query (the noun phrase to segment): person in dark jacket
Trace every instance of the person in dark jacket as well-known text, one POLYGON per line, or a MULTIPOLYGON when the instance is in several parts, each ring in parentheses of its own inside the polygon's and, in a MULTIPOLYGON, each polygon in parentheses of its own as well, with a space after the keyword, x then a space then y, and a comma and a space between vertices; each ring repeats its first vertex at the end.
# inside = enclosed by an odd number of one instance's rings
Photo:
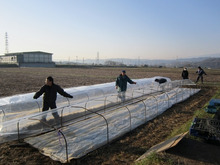
POLYGON ((133 81, 126 75, 126 71, 124 70, 122 70, 122 73, 117 77, 116 82, 116 86, 115 84, 117 91, 118 89, 119 96, 118 94, 119 99, 120 97, 122 101, 125 101, 125 93, 127 89, 127 82, 131 84, 135 84, 137 83, 133 81))
POLYGON ((160 84, 167 82, 167 80, 163 78, 159 78, 161 79, 155 79, 155 82, 158 82, 160 84))
MULTIPOLYGON (((50 109, 54 109, 57 108, 56 105, 57 93, 65 97, 72 98, 74 97, 64 91, 59 85, 54 84, 53 78, 50 76, 48 77, 47 77, 45 81, 45 84, 38 92, 37 91, 33 97, 35 99, 39 98, 42 94, 44 94, 43 99, 43 106, 42 111, 46 111, 50 109)), ((54 116, 55 120, 58 120, 59 118, 59 116, 57 112, 52 114, 54 116)), ((45 116, 44 117, 42 120, 46 121, 45 116)))
POLYGON ((164 83, 168 82, 167 81, 167 79, 163 78, 159 78, 161 79, 155 79, 155 82, 159 83, 158 88, 159 86, 161 90, 162 89, 163 92, 165 90, 165 84, 164 83), (164 84, 164 85, 160 85, 163 84, 164 84))
POLYGON ((197 71, 196 72, 198 75, 197 79, 195 83, 197 83, 201 77, 201 81, 203 85, 203 75, 207 75, 203 69, 199 66, 197 71))
POLYGON ((189 75, 187 68, 184 68, 182 72, 182 78, 185 79, 189 79, 188 75, 189 75))

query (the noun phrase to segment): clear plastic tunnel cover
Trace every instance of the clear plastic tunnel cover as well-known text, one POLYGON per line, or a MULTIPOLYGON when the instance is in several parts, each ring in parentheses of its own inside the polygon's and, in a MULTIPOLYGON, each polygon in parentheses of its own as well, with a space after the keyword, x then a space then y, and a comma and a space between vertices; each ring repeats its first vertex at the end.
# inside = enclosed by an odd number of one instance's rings
POLYGON ((148 121, 162 113, 173 105, 186 99, 200 90, 193 88, 182 88, 182 85, 193 85, 192 81, 186 80, 172 81, 167 77, 167 83, 160 85, 154 81, 157 77, 152 78, 135 80, 138 85, 129 85, 125 95, 125 101, 120 98, 115 88, 115 83, 109 83, 64 89, 69 93, 75 97, 72 99, 68 99, 61 96, 57 97, 57 108, 49 111, 41 112, 42 106, 42 98, 35 100, 32 99, 33 93, 22 95, 18 95, 0 99, 0 113, 1 117, 0 128, 0 138, 2 143, 8 141, 19 139, 25 139, 25 141, 38 149, 48 156, 63 163, 67 162, 71 159, 79 158, 91 151, 134 129, 140 125, 148 121))

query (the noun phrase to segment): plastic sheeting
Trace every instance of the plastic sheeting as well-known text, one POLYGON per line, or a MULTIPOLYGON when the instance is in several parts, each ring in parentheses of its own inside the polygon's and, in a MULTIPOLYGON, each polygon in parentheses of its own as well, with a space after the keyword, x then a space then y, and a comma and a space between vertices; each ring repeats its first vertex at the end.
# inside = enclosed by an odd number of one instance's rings
MULTIPOLYGON (((26 142, 37 148, 45 155, 50 156, 54 160, 61 161, 59 162, 65 163, 72 159, 76 159, 81 157, 93 150, 117 138, 141 125, 160 114, 170 107, 174 104, 182 101, 199 91, 199 89, 181 88, 176 88, 171 90, 164 93, 159 93, 152 95, 144 96, 138 99, 134 99, 126 104, 120 105, 113 108, 109 108, 104 111, 100 111, 98 116, 98 114, 91 116, 87 114, 84 119, 74 121, 69 125, 67 127, 38 136, 31 138, 24 139, 26 142)), ((74 108, 74 106, 69 108, 74 108)))
MULTIPOLYGON (((77 87, 65 89, 65 91, 69 93, 75 97, 69 100, 66 98, 58 95, 57 102, 57 108, 50 111, 41 112, 42 98, 36 99, 38 100, 33 99, 34 93, 25 94, 2 98, 0 100, 0 138, 2 143, 8 141, 26 137, 44 132, 45 132, 45 127, 49 126, 46 131, 57 124, 53 117, 53 113, 58 113, 62 118, 61 124, 67 119, 63 116, 69 116, 68 119, 69 120, 85 113, 87 109, 93 110, 99 107, 107 107, 122 102, 118 98, 117 91, 115 88, 115 83, 114 82, 110 83, 107 83, 88 86, 77 87), (69 110, 67 110, 70 105, 74 105, 80 107, 69 110), (48 123, 41 122, 41 120, 45 115, 48 123)), ((138 83, 136 85, 132 85, 128 84, 128 87, 126 95, 127 99, 140 96, 147 93, 151 93, 159 90, 158 84, 154 82, 155 78, 159 77, 155 77, 147 79, 142 79, 134 80, 138 83)), ((165 78, 170 82, 171 82, 169 78, 165 78)))
MULTIPOLYGON (((8 97, 0 98, 0 122, 3 122, 29 115, 36 113, 41 112, 42 106, 42 96, 36 100, 34 98, 33 100, 34 93, 30 93, 26 94, 16 95, 8 97)), ((113 82, 111 83, 107 83, 88 86, 83 86, 65 89, 66 92, 71 94, 74 98, 72 99, 66 98, 58 94, 56 104, 57 102, 57 108, 63 107, 74 104, 85 103, 96 98, 100 97, 104 97, 108 96, 112 94, 117 94, 117 90, 115 88, 115 83, 113 82)), ((154 83, 155 78, 163 78, 161 77, 153 77, 153 78, 133 80, 137 82, 137 84, 136 85, 132 85, 128 84, 128 92, 132 93, 133 90, 149 88, 157 90, 158 84, 154 83)), ((170 78, 166 78, 169 82, 170 82, 170 78)))
POLYGON ((183 85, 194 85, 190 80, 185 80, 171 81, 167 78, 168 82, 160 85, 153 80, 160 77, 155 77, 147 79, 142 79, 134 80, 138 83, 135 85, 128 85, 125 102, 122 102, 117 93, 114 82, 89 86, 78 87, 65 89, 65 91, 74 96, 74 98, 69 100, 68 99, 58 95, 57 104, 58 108, 49 111, 41 112, 42 98, 35 100, 32 98, 34 93, 13 96, 0 99, 0 114, 1 119, 0 126, 0 138, 2 143, 8 141, 30 137, 27 142, 38 148, 46 154, 51 156, 54 160, 58 160, 62 162, 66 162, 72 158, 78 158, 101 145, 105 144, 112 140, 133 129, 160 114, 165 110, 174 104, 184 100, 200 90, 196 89, 186 88, 179 88, 183 85), (68 146, 74 146, 75 150, 64 147, 63 141, 66 137, 68 142, 64 143, 68 146), (55 120, 53 116, 56 113, 60 115, 59 120, 55 120), (40 134, 47 132, 41 138, 36 136, 40 134), (59 133, 60 134, 54 137, 54 133, 59 133), (39 143, 37 139, 38 138, 42 139, 39 143), (82 139, 82 135, 86 137, 86 139, 82 139), (59 130, 61 126, 63 130, 59 130), (55 139, 52 141, 48 140, 50 139, 55 139), (69 158, 64 159, 65 156, 69 158))

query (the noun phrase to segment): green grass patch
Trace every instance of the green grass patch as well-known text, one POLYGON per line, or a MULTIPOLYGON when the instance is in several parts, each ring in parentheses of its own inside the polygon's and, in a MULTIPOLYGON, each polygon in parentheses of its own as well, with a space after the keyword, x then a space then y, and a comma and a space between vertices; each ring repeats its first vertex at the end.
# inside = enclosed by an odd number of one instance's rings
MULTIPOLYGON (((195 117, 200 118, 213 118, 214 116, 214 114, 207 113, 204 109, 208 106, 209 102, 208 102, 203 106, 204 107, 195 111, 193 116, 192 119, 191 119, 184 124, 180 127, 177 128, 173 130, 169 136, 166 138, 168 139, 177 135, 181 133, 183 133, 189 130, 192 124, 193 120, 195 117)), ((211 98, 213 99, 220 98, 220 88, 218 88, 216 94, 211 98)))
MULTIPOLYGON (((204 85, 215 87, 220 87, 220 82, 205 82, 204 81, 204 85)), ((202 85, 203 85, 203 84, 201 84, 199 81, 198 85, 202 85)))
POLYGON ((173 165, 174 163, 172 159, 170 159, 164 158, 157 154, 157 153, 154 152, 150 154, 147 158, 140 161, 139 162, 135 162, 135 165, 173 165))

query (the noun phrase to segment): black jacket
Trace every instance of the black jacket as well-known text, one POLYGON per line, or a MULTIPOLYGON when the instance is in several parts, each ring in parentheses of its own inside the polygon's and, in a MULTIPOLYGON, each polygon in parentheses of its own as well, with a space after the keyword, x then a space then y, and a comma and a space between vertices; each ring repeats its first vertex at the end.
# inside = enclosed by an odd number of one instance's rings
POLYGON ((35 94, 33 98, 36 99, 42 95, 43 94, 44 94, 43 99, 44 102, 53 103, 56 101, 57 97, 57 92, 61 95, 65 97, 73 98, 74 97, 64 91, 59 85, 53 84, 52 85, 52 86, 45 85, 37 92, 35 94))
POLYGON ((129 84, 134 84, 134 82, 126 75, 122 76, 122 74, 121 74, 117 77, 116 82, 116 86, 120 87, 119 88, 120 93, 121 92, 126 91, 127 87, 127 82, 131 83, 129 84))
POLYGON ((183 70, 182 73, 182 78, 184 79, 188 79, 188 71, 187 70, 183 70))
POLYGON ((156 79, 154 80, 160 84, 167 82, 167 80, 163 78, 159 78, 161 79, 156 79))

